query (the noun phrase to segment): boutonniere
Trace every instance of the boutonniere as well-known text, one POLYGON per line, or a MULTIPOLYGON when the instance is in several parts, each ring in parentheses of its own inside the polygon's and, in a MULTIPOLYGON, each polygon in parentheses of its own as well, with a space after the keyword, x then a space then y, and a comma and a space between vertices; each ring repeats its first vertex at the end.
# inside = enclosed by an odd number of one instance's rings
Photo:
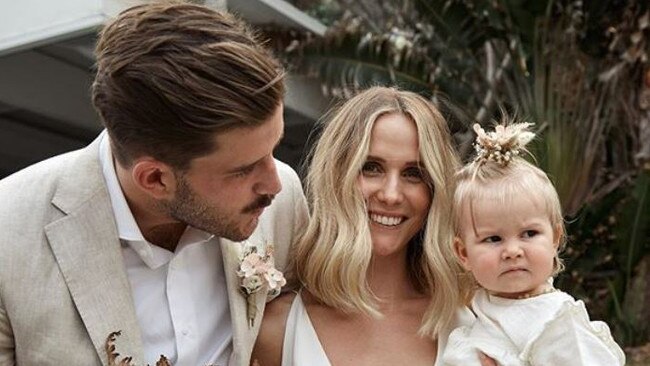
MULTIPOLYGON (((105 345, 105 349, 108 359, 108 366, 137 366, 132 360, 134 359, 130 356, 125 356, 119 359, 120 353, 116 351, 116 347, 115 343, 117 338, 121 335, 121 331, 117 331, 109 334, 106 341, 105 345)), ((160 355, 160 359, 156 362, 155 366, 172 366, 171 362, 164 355, 160 355)))
POLYGON ((239 269, 237 273, 240 279, 240 287, 242 292, 246 298, 247 304, 247 316, 249 327, 252 327, 257 314, 256 297, 265 284, 268 286, 268 296, 275 296, 280 293, 281 287, 285 285, 286 281, 282 273, 274 267, 273 245, 268 244, 264 253, 258 253, 257 247, 251 246, 246 248, 241 258, 239 269))

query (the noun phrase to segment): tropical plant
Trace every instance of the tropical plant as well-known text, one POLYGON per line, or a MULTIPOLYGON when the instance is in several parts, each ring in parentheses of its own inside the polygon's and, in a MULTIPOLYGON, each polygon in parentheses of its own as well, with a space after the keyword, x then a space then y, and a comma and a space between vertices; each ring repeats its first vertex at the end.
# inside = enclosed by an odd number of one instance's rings
POLYGON ((487 123, 503 110, 517 114, 537 123, 540 138, 533 150, 539 164, 550 176, 558 190, 567 216, 570 239, 566 254, 567 270, 558 280, 558 285, 588 302, 593 316, 608 321, 623 344, 636 345, 650 340, 650 200, 650 3, 642 0, 617 1, 521 0, 412 0, 397 3, 371 0, 330 0, 326 3, 340 15, 323 38, 274 30, 272 38, 298 72, 320 77, 325 94, 336 98, 347 97, 358 89, 377 84, 389 84, 416 91, 437 101, 447 99, 455 102, 444 104, 461 153, 466 157, 470 151, 472 136, 467 127, 474 122, 487 123))

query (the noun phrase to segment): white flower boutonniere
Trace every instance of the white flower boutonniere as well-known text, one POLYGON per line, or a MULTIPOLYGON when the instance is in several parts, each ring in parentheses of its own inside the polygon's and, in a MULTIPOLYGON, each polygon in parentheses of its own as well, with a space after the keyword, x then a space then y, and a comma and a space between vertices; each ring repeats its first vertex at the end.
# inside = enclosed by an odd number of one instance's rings
POLYGON ((266 283, 268 287, 268 295, 275 296, 280 292, 281 287, 285 285, 286 281, 282 273, 274 267, 273 246, 269 244, 266 248, 265 254, 259 254, 256 246, 247 247, 243 254, 238 272, 237 273, 240 279, 240 284, 241 290, 247 301, 247 315, 249 327, 252 327, 257 314, 256 300, 256 296, 266 283))

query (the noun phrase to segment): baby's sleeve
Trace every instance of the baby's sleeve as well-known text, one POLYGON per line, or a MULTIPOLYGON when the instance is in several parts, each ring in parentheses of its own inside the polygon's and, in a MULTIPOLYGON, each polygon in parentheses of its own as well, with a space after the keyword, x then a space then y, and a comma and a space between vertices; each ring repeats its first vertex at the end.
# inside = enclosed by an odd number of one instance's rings
POLYGON ((599 321, 590 321, 583 301, 573 301, 565 303, 554 319, 548 322, 538 337, 529 343, 520 356, 523 360, 532 365, 577 366, 623 366, 625 362, 625 354, 612 338, 609 328, 606 323, 599 321))
POLYGON ((499 366, 529 366, 518 359, 516 350, 512 344, 496 332, 484 327, 483 324, 477 321, 471 326, 465 326, 457 328, 450 334, 447 345, 442 356, 442 366, 481 366, 479 358, 479 352, 483 353, 497 362, 499 366))
POLYGON ((480 366, 480 363, 476 347, 472 344, 471 337, 471 326, 463 326, 455 329, 450 333, 442 358, 442 366, 480 366))

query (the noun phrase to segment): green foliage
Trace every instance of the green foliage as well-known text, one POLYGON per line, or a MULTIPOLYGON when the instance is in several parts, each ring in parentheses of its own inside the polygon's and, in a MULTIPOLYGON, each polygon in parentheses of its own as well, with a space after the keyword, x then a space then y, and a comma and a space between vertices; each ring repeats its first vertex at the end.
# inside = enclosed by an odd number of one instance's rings
POLYGON ((567 228, 570 233, 569 246, 563 256, 567 265, 567 270, 558 279, 558 285, 586 302, 594 319, 606 320, 612 328, 617 339, 628 345, 637 345, 648 341, 647 303, 650 299, 649 283, 633 290, 635 278, 641 280, 648 278, 648 269, 642 270, 639 266, 644 260, 650 264, 650 172, 643 172, 634 180, 619 188, 599 201, 584 207, 574 220, 568 223, 567 228))
POLYGON ((437 100, 439 95, 445 95, 470 117, 452 128, 462 154, 467 157, 473 135, 467 131, 472 122, 484 123, 498 117, 499 107, 537 123, 539 139, 533 149, 537 161, 556 185, 568 220, 569 246, 566 253, 567 271, 558 278, 559 286, 587 302, 593 317, 607 321, 624 344, 635 345, 650 341, 650 311, 638 310, 650 303, 650 274, 650 141, 650 2, 637 0, 595 1, 545 0, 411 0, 382 12, 368 11, 392 5, 373 0, 338 0, 343 5, 360 4, 356 13, 348 13, 333 24, 325 38, 297 37, 279 31, 273 37, 298 71, 320 76, 325 94, 343 98, 368 85, 389 84, 416 91, 437 100))

